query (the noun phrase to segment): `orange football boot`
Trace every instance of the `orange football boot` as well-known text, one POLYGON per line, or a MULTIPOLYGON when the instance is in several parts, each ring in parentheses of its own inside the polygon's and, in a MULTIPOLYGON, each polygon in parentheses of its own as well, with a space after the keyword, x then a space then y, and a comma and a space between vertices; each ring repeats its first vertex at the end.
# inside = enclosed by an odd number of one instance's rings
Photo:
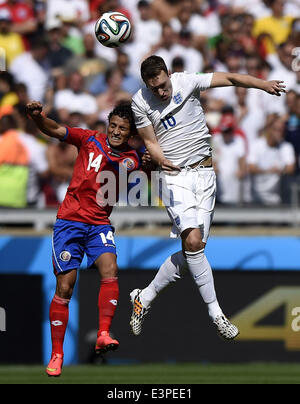
POLYGON ((109 351, 118 349, 119 343, 117 340, 111 338, 108 332, 106 331, 102 331, 100 335, 101 336, 98 336, 96 343, 95 350, 97 354, 102 353, 108 352, 109 351))
POLYGON ((61 375, 63 362, 63 355, 54 353, 52 356, 50 361, 46 369, 46 374, 47 372, 48 376, 58 377, 61 375))

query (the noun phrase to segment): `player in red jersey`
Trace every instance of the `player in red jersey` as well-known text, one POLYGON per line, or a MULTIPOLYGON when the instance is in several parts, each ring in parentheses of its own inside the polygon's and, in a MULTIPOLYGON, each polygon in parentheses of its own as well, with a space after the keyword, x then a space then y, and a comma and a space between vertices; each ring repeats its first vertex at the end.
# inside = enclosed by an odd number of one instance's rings
POLYGON ((115 181, 112 192, 118 197, 118 183, 120 167, 130 172, 139 169, 141 164, 140 158, 136 151, 128 145, 128 138, 136 132, 131 106, 123 105, 117 106, 108 116, 109 124, 106 135, 95 131, 62 126, 42 114, 42 104, 38 102, 30 102, 27 106, 28 115, 32 118, 40 130, 47 135, 76 146, 79 152, 74 168, 73 175, 64 200, 58 211, 57 220, 54 226, 52 249, 54 272, 56 276, 56 292, 50 306, 50 316, 52 347, 52 355, 46 371, 49 376, 60 376, 63 362, 63 343, 68 320, 68 307, 76 280, 77 272, 85 252, 88 260, 88 266, 95 265, 99 272, 101 279, 98 301, 99 315, 99 329, 95 349, 97 353, 115 350, 120 343, 116 340, 111 338, 109 334, 110 326, 118 303, 119 291, 117 274, 116 249, 114 241, 114 230, 110 223, 109 216, 112 210, 113 206, 105 202, 101 193, 101 173, 106 172, 115 175, 115 181))

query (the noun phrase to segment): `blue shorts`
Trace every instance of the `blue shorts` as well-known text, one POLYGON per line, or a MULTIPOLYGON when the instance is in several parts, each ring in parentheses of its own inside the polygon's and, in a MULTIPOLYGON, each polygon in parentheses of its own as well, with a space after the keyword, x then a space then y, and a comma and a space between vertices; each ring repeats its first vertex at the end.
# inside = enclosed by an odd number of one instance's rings
POLYGON ((114 228, 109 225, 93 225, 69 220, 57 219, 53 229, 52 248, 52 255, 54 271, 55 275, 74 269, 79 269, 85 253, 87 257, 87 265, 88 267, 92 266, 99 256, 108 252, 116 255, 116 248, 114 240, 114 228))

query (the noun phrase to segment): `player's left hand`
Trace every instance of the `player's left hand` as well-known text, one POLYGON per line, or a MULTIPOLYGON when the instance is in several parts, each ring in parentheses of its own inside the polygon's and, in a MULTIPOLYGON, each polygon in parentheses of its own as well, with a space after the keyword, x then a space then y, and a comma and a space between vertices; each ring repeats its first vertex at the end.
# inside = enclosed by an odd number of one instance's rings
POLYGON ((264 90, 268 93, 272 95, 281 96, 281 93, 285 93, 286 91, 286 86, 284 85, 284 81, 280 80, 274 80, 270 81, 266 81, 266 84, 264 90))

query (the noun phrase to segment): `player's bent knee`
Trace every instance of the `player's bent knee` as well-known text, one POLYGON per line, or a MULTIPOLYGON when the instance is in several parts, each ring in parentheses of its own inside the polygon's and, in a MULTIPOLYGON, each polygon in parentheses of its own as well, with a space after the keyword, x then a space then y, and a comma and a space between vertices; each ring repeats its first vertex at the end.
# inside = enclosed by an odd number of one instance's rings
POLYGON ((99 268, 99 274, 100 272, 101 279, 117 277, 118 269, 116 263, 112 262, 113 263, 105 263, 107 264, 99 268))
POLYGON ((73 291, 74 286, 69 284, 65 282, 62 282, 58 284, 56 289, 56 293, 60 298, 67 299, 71 299, 73 291))
POLYGON ((192 232, 184 239, 183 240, 183 246, 185 251, 197 252, 198 251, 204 249, 206 244, 202 241, 200 232, 192 232))

